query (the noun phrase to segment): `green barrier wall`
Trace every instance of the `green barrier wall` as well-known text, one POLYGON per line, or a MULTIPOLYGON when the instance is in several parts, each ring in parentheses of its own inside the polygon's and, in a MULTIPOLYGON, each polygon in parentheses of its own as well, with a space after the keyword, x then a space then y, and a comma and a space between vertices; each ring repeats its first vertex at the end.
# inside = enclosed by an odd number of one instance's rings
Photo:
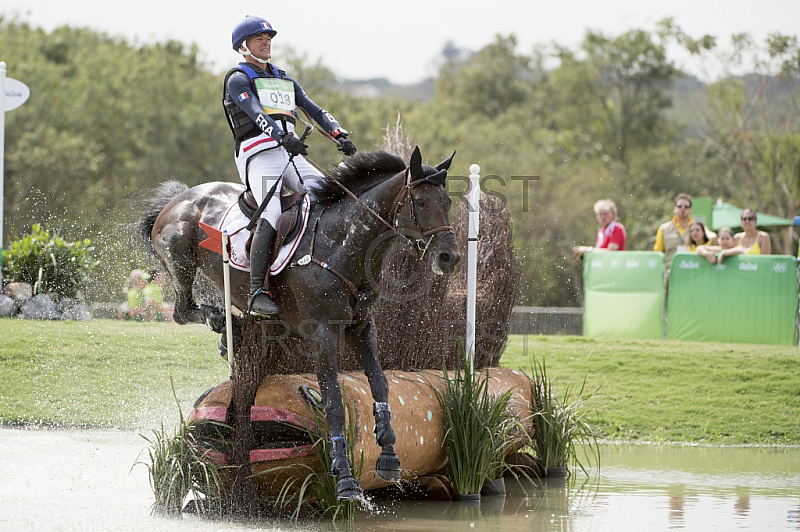
POLYGON ((589 253, 584 256, 584 283, 583 332, 584 336, 647 339, 664 339, 663 319, 664 295, 663 279, 664 257, 661 252, 643 252, 599 252, 589 253))
POLYGON ((668 282, 669 289, 667 314, 668 318, 667 338, 680 340, 785 345, 795 345, 795 318, 797 313, 798 293, 797 261, 796 257, 771 255, 759 256, 740 255, 726 259, 722 265, 712 266, 705 259, 694 254, 678 253, 673 260, 668 282))

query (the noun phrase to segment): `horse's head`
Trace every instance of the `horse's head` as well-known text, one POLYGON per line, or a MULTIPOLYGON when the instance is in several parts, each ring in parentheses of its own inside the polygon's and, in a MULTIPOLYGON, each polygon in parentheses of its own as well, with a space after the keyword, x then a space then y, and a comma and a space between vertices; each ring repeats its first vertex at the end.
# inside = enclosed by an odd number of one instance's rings
POLYGON ((406 173, 406 187, 409 199, 410 223, 412 230, 417 232, 417 246, 421 253, 423 259, 427 256, 432 271, 438 275, 452 272, 461 257, 458 247, 448 216, 452 201, 445 189, 447 171, 456 152, 447 159, 434 167, 422 164, 422 159, 418 146, 413 151, 406 173))

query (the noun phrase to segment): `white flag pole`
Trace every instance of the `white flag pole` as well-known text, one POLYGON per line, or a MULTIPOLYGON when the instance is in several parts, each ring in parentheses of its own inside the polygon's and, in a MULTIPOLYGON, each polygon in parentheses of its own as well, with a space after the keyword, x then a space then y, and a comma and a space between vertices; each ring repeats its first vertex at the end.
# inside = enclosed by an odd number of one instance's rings
POLYGON ((230 268, 229 251, 230 239, 226 230, 222 234, 222 249, 223 271, 225 312, 226 324, 227 355, 229 367, 229 374, 232 379, 234 375, 234 351, 231 307, 230 268))
POLYGON ((469 193, 468 252, 467 291, 467 302, 466 345, 470 374, 474 374, 475 347, 476 329, 476 288, 477 266, 477 249, 479 229, 480 169, 479 165, 473 163, 470 167, 470 189, 469 193))
POLYGON ((3 222, 4 216, 4 146, 5 124, 5 85, 7 66, 5 62, 0 61, 0 294, 2 291, 3 280, 2 273, 2 251, 4 244, 3 240, 4 230, 3 222))

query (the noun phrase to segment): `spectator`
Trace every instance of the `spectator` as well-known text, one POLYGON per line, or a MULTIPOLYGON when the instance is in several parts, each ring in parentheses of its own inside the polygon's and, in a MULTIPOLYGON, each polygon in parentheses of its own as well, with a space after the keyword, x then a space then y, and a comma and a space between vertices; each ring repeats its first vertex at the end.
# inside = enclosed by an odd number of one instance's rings
POLYGON ((145 300, 144 304, 148 307, 147 313, 150 318, 156 321, 172 321, 172 306, 164 302, 163 289, 165 278, 164 272, 160 270, 152 270, 149 275, 150 282, 142 290, 145 300))
POLYGON ((125 284, 124 289, 126 300, 120 313, 121 318, 138 321, 144 321, 147 313, 146 297, 144 293, 144 289, 148 284, 150 277, 148 273, 140 269, 133 269, 125 284))
POLYGON ((697 252, 697 247, 703 245, 716 245, 717 241, 717 237, 715 233, 710 232, 702 222, 698 221, 694 221, 690 223, 685 244, 687 252, 697 252))
POLYGON ((150 274, 140 269, 135 269, 131 273, 124 286, 126 300, 120 312, 120 318, 137 321, 172 321, 172 307, 163 301, 163 289, 164 273, 154 269, 150 274))
POLYGON ((743 253, 741 246, 737 246, 732 229, 724 227, 719 230, 718 239, 720 245, 702 245, 697 247, 697 253, 705 258, 712 265, 721 263, 723 258, 743 253))
POLYGON ((624 226, 616 220, 617 216, 617 208, 613 201, 607 199, 597 201, 594 205, 593 209, 596 214, 600 227, 598 231, 596 241, 594 246, 577 246, 573 247, 573 254, 576 259, 582 259, 585 253, 595 251, 605 252, 606 251, 624 251, 626 246, 626 232, 624 226))
POLYGON ((679 246, 683 246, 685 241, 689 226, 693 220, 691 216, 692 202, 691 196, 685 193, 679 193, 674 200, 674 215, 672 219, 662 224, 658 229, 655 243, 653 249, 664 253, 665 257, 665 264, 668 270, 672 257, 678 250, 679 246))
POLYGON ((741 217, 741 223, 743 231, 735 235, 736 243, 743 249, 742 253, 754 255, 761 254, 771 254, 771 241, 768 233, 757 230, 757 216, 755 210, 747 208, 743 211, 741 217))

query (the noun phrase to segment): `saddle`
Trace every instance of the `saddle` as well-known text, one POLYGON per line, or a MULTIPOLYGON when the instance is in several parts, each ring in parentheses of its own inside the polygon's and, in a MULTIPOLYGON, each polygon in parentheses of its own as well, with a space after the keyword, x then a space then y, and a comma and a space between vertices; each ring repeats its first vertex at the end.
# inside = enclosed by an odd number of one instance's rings
MULTIPOLYGON (((272 252, 273 257, 277 256, 278 251, 283 245, 296 237, 302 226, 301 204, 306 192, 293 192, 290 194, 280 196, 282 214, 280 216, 276 230, 277 234, 273 247, 272 252)), ((259 207, 258 203, 251 190, 247 189, 238 196, 238 205, 241 210, 247 217, 252 218, 259 207)), ((251 231, 246 244, 246 250, 249 256, 252 241, 253 231, 251 231)))

